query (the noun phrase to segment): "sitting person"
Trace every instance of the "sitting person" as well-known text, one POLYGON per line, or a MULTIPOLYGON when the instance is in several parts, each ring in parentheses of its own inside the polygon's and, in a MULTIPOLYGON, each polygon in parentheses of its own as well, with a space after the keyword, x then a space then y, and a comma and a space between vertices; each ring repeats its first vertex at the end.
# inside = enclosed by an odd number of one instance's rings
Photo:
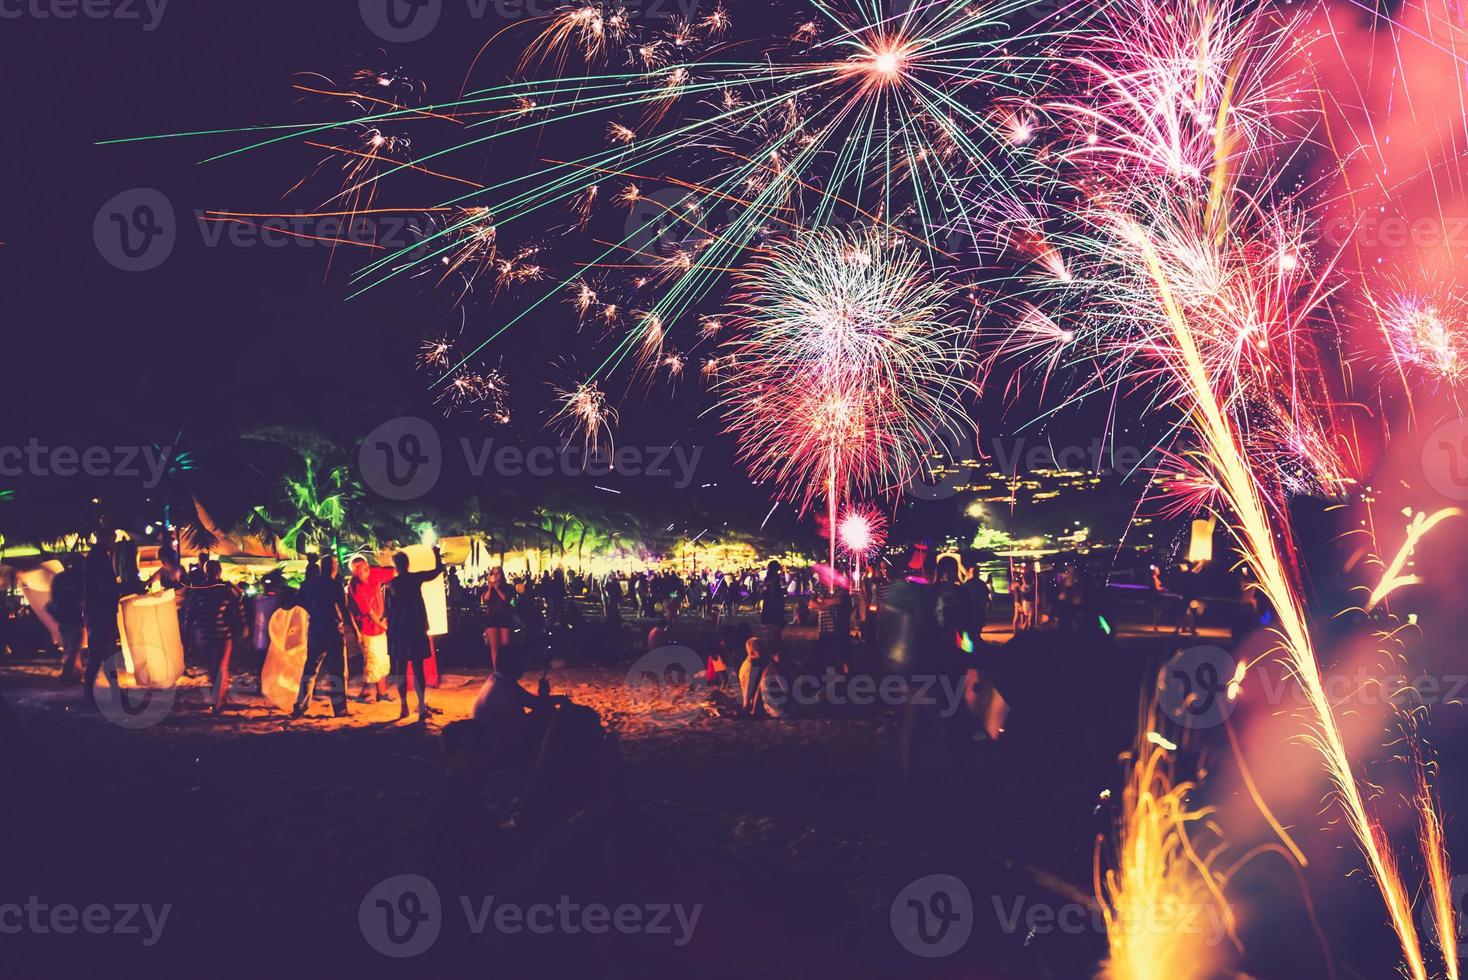
POLYGON ((728 689, 730 678, 730 672, 728 666, 728 645, 725 639, 721 637, 715 640, 713 652, 707 656, 705 679, 709 688, 721 691, 728 689))
POLYGON ((763 665, 764 643, 760 637, 750 637, 745 644, 746 656, 739 670, 739 688, 742 708, 747 712, 752 713, 763 665))
POLYGON ((519 682, 523 672, 523 654, 517 646, 500 650, 499 664, 482 687, 475 701, 472 716, 481 726, 493 768, 521 769, 527 767, 544 728, 546 710, 558 704, 571 704, 570 700, 562 696, 542 696, 526 690, 519 682))
POLYGON ((485 753, 484 738, 480 726, 471 721, 460 721, 445 726, 440 739, 444 776, 442 785, 434 800, 434 815, 441 831, 451 833, 473 832, 482 829, 487 814, 479 787, 485 753))
POLYGON ((772 718, 787 718, 791 716, 790 685, 782 666, 780 652, 776 649, 770 655, 760 676, 754 704, 750 714, 758 715, 762 713, 772 718))
POLYGON ((605 811, 614 801, 620 786, 621 764, 617 740, 606 732, 596 711, 561 698, 552 709, 542 713, 545 723, 535 743, 532 768, 519 799, 513 826, 535 836, 550 836, 569 822, 605 811))

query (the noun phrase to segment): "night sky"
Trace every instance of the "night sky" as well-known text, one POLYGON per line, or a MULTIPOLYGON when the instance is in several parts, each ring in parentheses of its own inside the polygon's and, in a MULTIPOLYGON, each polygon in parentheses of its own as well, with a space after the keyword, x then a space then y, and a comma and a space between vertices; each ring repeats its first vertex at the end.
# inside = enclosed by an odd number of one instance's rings
MULTIPOLYGON (((12 86, 0 238, 0 314, 8 330, 3 372, 10 410, 1 442, 201 444, 272 425, 314 429, 349 449, 379 422, 404 414, 443 420, 428 388, 435 376, 414 367, 423 339, 461 331, 471 348, 546 288, 494 297, 483 285, 456 310, 453 291, 412 279, 396 280, 352 300, 351 272, 363 263, 352 249, 332 250, 317 242, 237 245, 234 226, 196 219, 203 211, 284 212, 314 210, 340 181, 330 173, 287 195, 329 155, 295 139, 220 161, 200 162, 251 141, 250 135, 228 134, 98 146, 101 141, 158 134, 344 118, 344 107, 292 90, 294 80, 322 86, 362 68, 421 81, 427 102, 455 95, 486 37, 503 28, 530 34, 508 3, 489 4, 477 18, 465 0, 447 0, 438 28, 415 44, 387 44, 367 28, 357 4, 343 0, 308 4, 271 0, 236 4, 173 0, 158 21, 139 3, 136 19, 4 19, 0 26, 12 86), (156 188, 175 210, 177 241, 166 262, 147 272, 124 273, 103 259, 94 240, 94 220, 110 198, 136 188, 156 188)), ((557 299, 542 306, 489 347, 476 365, 503 369, 511 383, 512 428, 498 433, 472 415, 441 422, 445 438, 493 436, 528 446, 555 441, 544 427, 552 408, 552 383, 574 381, 601 359, 569 305, 557 299)), ((690 356, 689 378, 677 387, 607 385, 622 417, 615 436, 622 445, 703 447, 698 484, 717 482, 723 495, 709 505, 749 518, 765 514, 771 494, 747 485, 690 356)), ((457 157, 447 170, 486 181, 573 149, 563 141, 584 135, 571 131, 457 157)), ((987 448, 1032 418, 1024 406, 1005 405, 1002 384, 994 384, 977 412, 987 448)), ((1024 437, 1087 443, 1100 432, 1098 413, 1027 428, 1024 437)), ((796 19, 783 5, 739 2, 734 23, 768 36, 771 18, 796 19)), ((384 203, 442 198, 441 184, 401 184, 384 203)), ((554 215, 538 241, 555 267, 566 218, 554 215)), ((507 69, 493 48, 473 77, 487 84, 507 69)))

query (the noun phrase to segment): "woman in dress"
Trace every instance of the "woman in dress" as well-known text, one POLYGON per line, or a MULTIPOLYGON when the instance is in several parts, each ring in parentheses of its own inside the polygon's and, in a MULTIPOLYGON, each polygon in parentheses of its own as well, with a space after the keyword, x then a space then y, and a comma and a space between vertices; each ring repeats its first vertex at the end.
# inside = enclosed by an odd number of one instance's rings
POLYGON ((487 587, 481 599, 486 615, 485 638, 490 648, 493 668, 499 669, 500 651, 509 645, 511 631, 513 624, 514 592, 506 582, 503 567, 495 567, 489 571, 487 587))
POLYGON ((419 695, 419 721, 425 723, 428 717, 427 686, 423 665, 432 653, 428 637, 428 616, 422 593, 423 585, 444 573, 444 566, 439 549, 435 548, 436 567, 428 571, 415 573, 409 571, 409 556, 404 552, 395 553, 393 561, 398 575, 383 587, 383 605, 386 622, 388 648, 392 673, 397 679, 401 701, 400 720, 408 718, 409 671, 416 671, 416 684, 419 695))

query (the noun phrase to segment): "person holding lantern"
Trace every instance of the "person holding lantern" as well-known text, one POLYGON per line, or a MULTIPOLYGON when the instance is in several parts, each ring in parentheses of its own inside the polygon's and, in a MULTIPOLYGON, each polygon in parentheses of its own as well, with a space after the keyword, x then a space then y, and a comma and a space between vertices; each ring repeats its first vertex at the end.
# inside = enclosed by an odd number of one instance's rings
POLYGON ((428 632, 428 615, 422 592, 423 585, 443 574, 444 566, 440 550, 434 547, 436 566, 432 570, 414 573, 410 571, 410 557, 406 552, 398 551, 393 558, 398 575, 383 588, 383 600, 392 675, 397 679, 401 701, 399 720, 408 718, 409 673, 416 671, 416 685, 419 695, 419 721, 426 722, 430 712, 427 702, 427 680, 424 674, 424 664, 431 654, 428 632))

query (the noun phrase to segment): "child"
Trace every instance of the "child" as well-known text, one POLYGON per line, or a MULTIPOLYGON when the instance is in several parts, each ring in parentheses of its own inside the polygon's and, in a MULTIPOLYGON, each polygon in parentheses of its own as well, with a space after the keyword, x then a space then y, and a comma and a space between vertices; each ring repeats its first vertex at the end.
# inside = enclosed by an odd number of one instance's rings
POLYGON ((742 707, 747 713, 752 713, 763 668, 764 644, 760 637, 750 637, 746 642, 746 656, 739 669, 739 685, 742 707))
POLYGON ((726 655, 727 646, 724 640, 720 639, 716 641, 716 649, 706 658, 706 683, 711 689, 724 690, 727 684, 729 676, 726 655))

